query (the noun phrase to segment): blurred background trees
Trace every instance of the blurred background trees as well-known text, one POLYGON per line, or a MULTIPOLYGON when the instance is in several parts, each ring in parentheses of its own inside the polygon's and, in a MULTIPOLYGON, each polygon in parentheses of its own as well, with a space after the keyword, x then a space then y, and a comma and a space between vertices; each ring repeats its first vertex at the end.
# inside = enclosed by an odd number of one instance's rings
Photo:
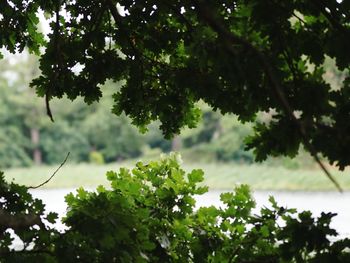
POLYGON ((160 131, 157 123, 151 124, 145 134, 140 134, 125 116, 117 117, 110 112, 113 102, 111 95, 119 89, 122 83, 107 82, 104 86, 104 95, 99 102, 88 106, 79 98, 73 102, 67 99, 53 100, 51 106, 55 121, 53 124, 46 115, 45 103, 43 99, 37 97, 33 89, 29 88, 29 81, 39 73, 37 60, 27 54, 19 56, 10 56, 0 61, 0 88, 0 123, 2 128, 0 132, 0 167, 26 166, 33 164, 53 164, 61 162, 67 152, 71 152, 70 160, 76 162, 90 162, 105 163, 143 156, 149 156, 178 149, 191 160, 200 161, 238 161, 251 162, 253 158, 252 154, 243 150, 243 139, 252 131, 250 126, 241 124, 232 116, 223 116, 217 112, 213 112, 206 104, 200 105, 203 110, 202 121, 196 129, 185 130, 183 135, 175 137, 172 141, 164 139, 160 131))
MULTIPOLYGON (((255 159, 252 151, 245 151, 244 139, 253 133, 253 126, 249 123, 243 124, 233 115, 223 115, 214 111, 204 103, 198 103, 203 112, 202 120, 195 129, 185 129, 180 136, 176 136, 171 140, 165 140, 159 128, 159 123, 153 123, 148 126, 148 131, 144 134, 139 133, 126 116, 118 117, 110 113, 113 103, 112 94, 119 90, 123 83, 107 82, 103 87, 103 95, 100 102, 87 106, 81 98, 72 102, 66 98, 53 100, 51 106, 55 122, 51 122, 47 116, 44 99, 37 97, 34 90, 28 87, 30 80, 39 74, 38 63, 34 57, 25 53, 20 56, 8 55, 6 59, 0 60, 0 124, 2 128, 0 132, 0 168, 60 163, 68 152, 71 152, 70 161, 77 162, 91 162, 100 164, 141 157, 150 158, 158 155, 162 152, 180 151, 184 158, 190 162, 228 162, 251 163, 255 159)), ((327 59, 325 65, 326 72, 324 78, 336 88, 338 83, 343 79, 346 73, 337 71, 333 60, 327 59)), ((304 156, 296 160, 281 158, 267 160, 271 164, 281 164, 291 168, 298 166, 301 162, 310 164, 312 162, 304 156)), ((269 120, 269 115, 265 113, 260 119, 265 122, 269 120)))

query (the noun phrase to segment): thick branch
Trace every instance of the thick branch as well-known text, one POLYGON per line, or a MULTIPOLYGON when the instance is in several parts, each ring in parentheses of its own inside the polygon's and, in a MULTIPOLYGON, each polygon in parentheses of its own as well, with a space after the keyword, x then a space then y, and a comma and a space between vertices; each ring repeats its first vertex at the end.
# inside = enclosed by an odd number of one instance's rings
POLYGON ((6 211, 0 208, 0 228, 11 228, 15 230, 29 227, 34 225, 43 226, 44 228, 44 224, 41 220, 40 216, 34 214, 30 214, 12 215, 6 211))
POLYGON ((342 188, 340 186, 320 160, 315 149, 311 143, 309 142, 305 127, 304 127, 303 123, 298 120, 284 93, 279 81, 274 72, 273 67, 266 55, 260 50, 248 41, 234 34, 225 27, 224 24, 219 21, 219 19, 215 18, 205 3, 199 0, 192 0, 198 12, 199 17, 211 27, 214 31, 218 33, 220 37, 226 40, 231 45, 227 48, 229 52, 233 52, 234 55, 236 53, 232 49, 232 45, 241 45, 247 48, 253 52, 257 57, 260 61, 264 69, 265 73, 269 79, 274 92, 288 116, 290 117, 297 126, 302 137, 305 146, 309 151, 315 160, 319 165, 326 175, 333 183, 340 192, 342 192, 342 188))

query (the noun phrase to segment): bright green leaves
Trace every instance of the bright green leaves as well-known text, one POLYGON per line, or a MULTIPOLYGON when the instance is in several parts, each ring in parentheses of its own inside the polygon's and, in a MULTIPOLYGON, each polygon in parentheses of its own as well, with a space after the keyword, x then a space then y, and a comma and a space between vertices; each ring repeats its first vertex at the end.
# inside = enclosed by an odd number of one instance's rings
POLYGON ((196 184, 202 182, 204 179, 204 172, 201 170, 193 170, 192 172, 188 174, 188 179, 191 184, 196 184))
MULTIPOLYGON (((303 262, 316 261, 321 257, 335 253, 340 257, 346 257, 348 253, 344 249, 350 246, 345 243, 332 246, 326 236, 336 234, 329 226, 332 214, 323 214, 315 220, 308 211, 297 215, 295 210, 279 206, 272 196, 269 200, 272 208, 262 207, 259 213, 255 209, 255 203, 248 186, 244 185, 236 187, 233 192, 222 193, 220 197, 224 207, 204 207, 194 210, 195 201, 194 195, 203 193, 207 189, 196 186, 204 180, 202 170, 194 170, 187 175, 180 167, 180 157, 175 154, 168 156, 162 156, 161 160, 147 163, 138 162, 133 170, 122 168, 118 173, 108 172, 107 176, 112 185, 112 190, 104 189, 97 194, 91 193, 84 202, 79 202, 79 193, 76 198, 79 206, 72 207, 66 220, 72 228, 71 234, 82 237, 87 243, 90 250, 96 251, 94 258, 97 262, 105 258, 141 262, 252 262, 260 261, 264 262, 273 259, 275 263, 282 259, 288 262, 303 258, 303 262), (86 231, 85 228, 92 225, 99 228, 98 232, 86 231), (80 227, 85 221, 85 227, 80 227), (124 252, 120 250, 121 245, 124 252), (336 247, 341 247, 338 251, 336 247)), ((75 251, 79 251, 77 244, 68 240, 67 246, 73 246, 75 251)))
MULTIPOLYGON (((180 167, 178 155, 163 156, 160 160, 147 163, 138 162, 133 170, 123 168, 116 172, 108 172, 107 177, 113 187, 109 189, 100 186, 94 191, 89 191, 79 188, 76 193, 67 195, 68 212, 63 221, 67 229, 61 233, 40 225, 23 227, 14 231, 24 243, 34 245, 31 253, 9 251, 14 241, 8 232, 3 230, 0 242, 0 257, 7 262, 52 262, 239 262, 320 262, 324 259, 337 259, 340 263, 349 258, 350 241, 346 239, 331 243, 328 237, 338 235, 329 225, 334 214, 324 212, 317 218, 312 217, 311 213, 307 211, 298 214, 294 209, 288 209, 279 206, 273 197, 269 198, 272 208, 263 207, 258 211, 248 186, 244 185, 238 186, 231 192, 221 194, 220 198, 224 204, 220 207, 209 206, 195 209, 195 196, 202 191, 198 184, 203 181, 203 171, 195 170, 187 174, 180 167)), ((44 208, 41 202, 34 200, 24 187, 5 183, 2 176, 0 182, 1 201, 0 214, 4 211, 22 216, 24 211, 35 214, 53 224, 57 218, 56 212, 43 215, 44 208)), ((0 225, 5 222, 1 216, 0 225)))
MULTIPOLYGON (((193 222, 190 216, 195 204, 194 195, 203 192, 202 188, 197 187, 197 183, 203 180, 203 171, 195 170, 186 177, 184 172, 179 165, 180 157, 176 154, 165 156, 159 161, 146 164, 138 162, 133 170, 122 168, 117 172, 107 172, 107 179, 111 182, 112 190, 101 189, 96 193, 89 193, 79 188, 76 196, 71 194, 66 197, 69 207, 65 221, 72 229, 71 234, 76 233, 76 235, 83 232, 89 247, 93 248, 97 251, 96 259, 111 258, 119 260, 139 261, 144 262, 146 257, 152 261, 169 260, 179 258, 185 259, 189 254, 181 255, 183 246, 193 237, 190 228, 193 222), (91 231, 86 232, 85 228, 93 227, 100 232, 91 231)), ((77 246, 73 242, 70 246, 77 246)))

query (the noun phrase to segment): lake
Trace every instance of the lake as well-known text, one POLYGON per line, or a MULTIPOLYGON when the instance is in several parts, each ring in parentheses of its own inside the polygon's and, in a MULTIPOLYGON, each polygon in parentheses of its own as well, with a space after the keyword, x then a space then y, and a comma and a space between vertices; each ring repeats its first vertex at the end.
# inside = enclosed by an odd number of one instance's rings
MULTIPOLYGON (((258 208, 269 204, 268 199, 270 195, 274 196, 278 204, 290 208, 297 208, 299 211, 304 210, 311 210, 315 216, 320 214, 322 212, 331 212, 339 214, 332 220, 331 226, 339 232, 341 237, 350 237, 350 192, 341 193, 335 192, 297 192, 275 191, 255 191, 254 196, 258 208)), ((57 212, 62 217, 65 213, 66 209, 66 205, 64 201, 64 196, 70 192, 75 192, 75 189, 39 189, 30 191, 33 195, 35 197, 42 199, 45 204, 47 210, 57 212)), ((219 194, 226 191, 211 191, 203 195, 197 197, 197 207, 202 206, 208 206, 212 205, 219 206, 221 205, 219 194)), ((62 223, 55 226, 59 229, 63 229, 62 223)))

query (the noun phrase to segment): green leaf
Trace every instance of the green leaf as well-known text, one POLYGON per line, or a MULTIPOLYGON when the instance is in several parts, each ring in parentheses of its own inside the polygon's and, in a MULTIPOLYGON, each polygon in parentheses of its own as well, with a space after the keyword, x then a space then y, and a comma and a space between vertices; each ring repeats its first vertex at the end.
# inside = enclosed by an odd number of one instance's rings
POLYGON ((203 181, 204 179, 204 172, 202 170, 198 169, 194 170, 192 170, 192 172, 188 174, 188 179, 191 184, 195 184, 203 181))
POLYGON ((112 181, 116 179, 117 179, 117 174, 116 173, 112 171, 108 171, 106 174, 107 180, 112 181))
POLYGON ((65 202, 69 205, 67 206, 72 206, 74 203, 76 199, 74 195, 72 194, 74 193, 70 193, 65 196, 65 202))
POLYGON ((55 220, 58 219, 58 214, 53 212, 51 212, 47 214, 46 219, 48 222, 53 224, 57 221, 55 220))
POLYGON ((261 233, 263 237, 268 237, 270 234, 270 230, 268 226, 265 225, 260 228, 260 233, 261 233))

